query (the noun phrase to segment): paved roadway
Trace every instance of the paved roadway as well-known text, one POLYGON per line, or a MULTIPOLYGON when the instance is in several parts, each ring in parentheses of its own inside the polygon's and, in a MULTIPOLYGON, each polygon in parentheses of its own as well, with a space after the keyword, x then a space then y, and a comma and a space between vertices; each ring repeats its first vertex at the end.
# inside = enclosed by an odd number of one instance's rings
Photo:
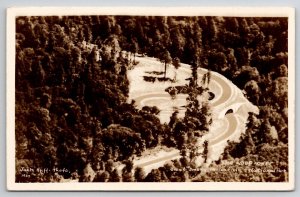
MULTIPOLYGON (((226 103, 231 97, 233 93, 232 88, 229 84, 229 81, 225 81, 225 80, 222 76, 218 75, 213 72, 211 72, 211 83, 213 82, 219 85, 221 88, 222 95, 220 96, 216 95, 216 99, 211 100, 211 106, 215 108, 222 104, 226 103)), ((209 140, 209 146, 213 146, 227 139, 236 131, 238 124, 237 117, 233 114, 228 114, 224 117, 229 124, 225 132, 220 132, 220 135, 215 136, 213 139, 209 140)), ((179 152, 177 151, 172 151, 167 156, 158 158, 156 159, 139 164, 137 166, 141 167, 145 167, 159 162, 168 161, 179 156, 179 152)), ((169 97, 168 93, 149 93, 135 98, 137 105, 142 104, 143 100, 148 99, 146 98, 153 97, 164 98, 167 96, 169 97)), ((179 68, 179 72, 189 72, 190 74, 190 68, 187 66, 183 66, 179 68)), ((203 69, 199 69, 198 72, 201 76, 207 72, 207 70, 203 69)))

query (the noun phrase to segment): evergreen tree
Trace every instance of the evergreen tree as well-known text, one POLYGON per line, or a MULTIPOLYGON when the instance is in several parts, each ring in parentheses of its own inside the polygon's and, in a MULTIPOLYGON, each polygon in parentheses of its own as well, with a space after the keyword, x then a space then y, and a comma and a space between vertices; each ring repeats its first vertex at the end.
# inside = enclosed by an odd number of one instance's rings
POLYGON ((164 63, 164 79, 166 79, 167 68, 168 64, 170 64, 172 61, 171 55, 170 55, 169 51, 165 49, 165 51, 164 49, 160 57, 159 58, 162 63, 164 63))
POLYGON ((135 181, 139 182, 143 182, 143 181, 145 178, 145 174, 144 169, 140 167, 136 167, 135 170, 134 175, 135 181))
POLYGON ((120 182, 121 180, 121 178, 117 169, 113 169, 115 170, 111 173, 110 177, 110 181, 113 182, 120 182))

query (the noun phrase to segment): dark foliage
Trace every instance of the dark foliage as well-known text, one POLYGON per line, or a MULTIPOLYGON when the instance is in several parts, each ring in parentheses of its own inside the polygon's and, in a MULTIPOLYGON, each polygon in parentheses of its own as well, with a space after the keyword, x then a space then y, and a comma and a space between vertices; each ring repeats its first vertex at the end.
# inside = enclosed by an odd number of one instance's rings
MULTIPOLYGON (((271 151, 268 145, 277 150, 282 150, 282 155, 288 155, 284 144, 288 144, 287 111, 288 54, 287 49, 287 18, 201 17, 127 16, 67 16, 21 17, 16 18, 16 155, 16 182, 57 182, 64 178, 78 178, 83 181, 91 181, 94 175, 96 181, 121 181, 121 176, 112 164, 129 158, 134 154, 139 154, 147 148, 154 147, 161 143, 181 149, 189 149, 192 154, 192 140, 208 131, 208 126, 211 121, 209 107, 198 102, 196 98, 202 88, 198 82, 197 67, 204 67, 221 73, 233 81, 240 89, 244 89, 249 100, 260 108, 260 115, 250 117, 259 119, 258 123, 250 119, 247 136, 242 136, 241 143, 228 145, 228 156, 242 159, 263 156, 267 151, 269 159, 278 156, 276 151, 271 151), (161 125, 156 115, 158 110, 143 109, 138 111, 133 104, 127 104, 129 82, 125 72, 136 64, 135 57, 137 53, 156 57, 165 64, 165 70, 162 76, 157 78, 158 81, 170 80, 166 77, 168 63, 181 62, 192 64, 192 77, 189 85, 187 110, 184 120, 179 120, 174 112, 169 124, 161 125), (20 171, 21 167, 28 168, 68 169, 68 172, 51 172, 42 177, 35 173, 28 177, 23 177, 20 171), (248 150, 251 137, 255 147, 268 147, 248 150), (277 139, 271 136, 275 130, 278 135, 277 139), (122 50, 129 51, 123 58, 122 50)), ((154 170, 145 177, 145 181, 187 181, 191 177, 185 172, 170 173, 169 170, 154 170)), ((122 174, 123 181, 140 181, 144 176, 142 172, 135 173, 126 171, 122 174)), ((192 160, 188 159, 180 164, 174 163, 175 168, 179 168, 182 164, 192 166, 192 160)), ((275 178, 263 180, 283 180, 275 174, 275 178)), ((178 87, 178 91, 185 92, 183 87, 178 87)), ((218 176, 213 180, 219 180, 218 176)), ((153 78, 147 79, 152 82, 153 78)))

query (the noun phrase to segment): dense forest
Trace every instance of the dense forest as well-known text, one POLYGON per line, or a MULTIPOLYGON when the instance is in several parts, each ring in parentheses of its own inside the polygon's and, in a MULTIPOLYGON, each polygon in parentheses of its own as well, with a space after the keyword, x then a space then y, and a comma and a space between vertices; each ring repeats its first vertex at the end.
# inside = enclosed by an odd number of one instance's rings
MULTIPOLYGON (((161 181, 285 181, 287 174, 273 172, 248 176, 243 173, 230 177, 220 172, 201 175, 199 171, 175 171, 171 169, 195 168, 193 161, 196 151, 193 146, 197 138, 208 132, 211 121, 209 106, 199 102, 195 97, 205 91, 197 81, 197 68, 201 67, 221 73, 244 91, 248 99, 260 109, 259 115, 250 114, 246 133, 242 135, 239 143, 229 142, 220 160, 210 164, 214 166, 222 166, 222 160, 245 161, 249 160, 262 161, 274 161, 273 166, 287 172, 288 168, 288 105, 287 98, 288 52, 287 39, 288 22, 286 18, 203 17, 121 16, 51 16, 39 17, 16 17, 16 130, 16 182, 58 182, 64 179, 78 179, 82 181, 106 182, 161 181), (168 124, 161 124, 157 116, 160 110, 155 107, 145 107, 140 110, 135 107, 134 101, 128 103, 129 82, 126 75, 127 70, 132 68, 136 63, 134 57, 138 54, 155 57, 167 66, 169 64, 180 66, 180 62, 191 64, 192 70, 192 78, 190 83, 187 110, 183 119, 179 119, 175 111, 168 124), (163 166, 146 174, 141 167, 134 168, 132 160, 134 155, 139 155, 146 150, 161 145, 178 148, 182 155, 181 159, 168 162, 163 166), (47 174, 31 173, 26 176, 21 169, 52 169, 47 174), (122 163, 125 167, 120 172, 117 168, 122 163)), ((203 158, 207 153, 207 141, 204 145, 203 158)))

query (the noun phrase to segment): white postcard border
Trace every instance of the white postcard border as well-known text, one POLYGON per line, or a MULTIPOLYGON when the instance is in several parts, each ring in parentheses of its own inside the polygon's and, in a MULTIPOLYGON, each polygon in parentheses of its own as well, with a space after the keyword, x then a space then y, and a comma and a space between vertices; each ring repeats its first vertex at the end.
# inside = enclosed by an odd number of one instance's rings
POLYGON ((295 9, 287 7, 24 7, 20 8, 7 8, 7 59, 6 74, 7 78, 6 91, 7 106, 6 119, 6 145, 7 149, 6 153, 7 165, 7 190, 36 191, 49 191, 53 190, 58 191, 128 191, 215 191, 220 190, 224 191, 228 190, 233 191, 250 191, 252 190, 271 191, 293 190, 295 183, 295 9), (169 183, 15 183, 15 87, 15 16, 44 16, 46 15, 158 15, 191 16, 195 15, 208 16, 234 16, 255 17, 259 16, 264 17, 288 17, 288 56, 288 102, 289 116, 288 120, 289 138, 289 182, 277 183, 257 183, 249 182, 245 183, 237 182, 213 182, 169 183))

